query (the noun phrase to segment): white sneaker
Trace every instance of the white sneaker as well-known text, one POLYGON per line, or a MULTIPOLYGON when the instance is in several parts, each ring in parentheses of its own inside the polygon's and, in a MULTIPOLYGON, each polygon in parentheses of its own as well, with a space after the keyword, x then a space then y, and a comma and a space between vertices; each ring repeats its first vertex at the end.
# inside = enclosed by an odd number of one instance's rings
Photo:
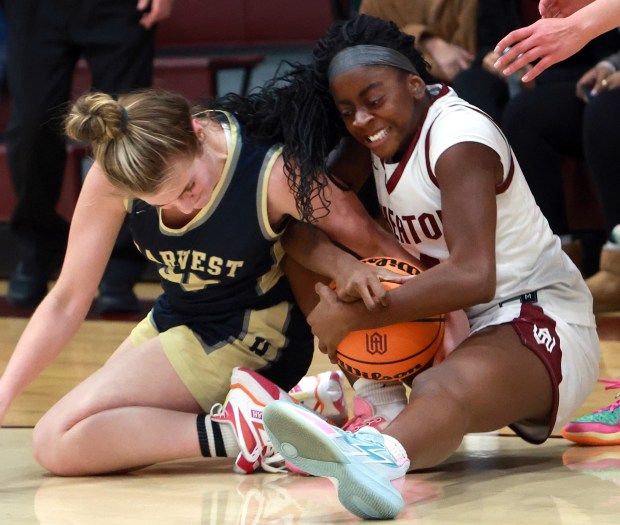
POLYGON ((336 478, 339 501, 351 512, 362 519, 390 519, 395 517, 404 509, 404 501, 399 491, 393 487, 391 482, 401 478, 406 474, 410 463, 402 446, 394 439, 370 427, 364 427, 355 433, 346 432, 327 423, 314 413, 300 406, 281 401, 274 401, 265 408, 263 416, 267 432, 273 444, 283 457, 297 467, 313 475, 336 478))
POLYGON ((344 390, 344 376, 343 371, 328 371, 302 378, 298 384, 289 391, 290 396, 296 400, 299 404, 317 413, 330 422, 338 426, 342 426, 346 421, 348 416, 347 405, 344 390))
POLYGON ((234 432, 241 450, 233 468, 235 472, 243 474, 252 473, 260 467, 269 472, 286 472, 283 458, 275 451, 263 425, 263 410, 267 404, 275 400, 284 400, 292 403, 296 403, 286 392, 259 374, 250 369, 235 367, 232 373, 230 390, 223 405, 217 404, 211 409, 211 420, 230 425, 234 432))

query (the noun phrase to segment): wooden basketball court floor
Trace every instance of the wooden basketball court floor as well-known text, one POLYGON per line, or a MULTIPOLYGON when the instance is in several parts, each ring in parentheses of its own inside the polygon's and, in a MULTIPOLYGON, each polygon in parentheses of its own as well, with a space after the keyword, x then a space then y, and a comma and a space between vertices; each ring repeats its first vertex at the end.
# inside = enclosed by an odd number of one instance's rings
MULTIPOLYGON (((33 460, 31 448, 32 427, 42 413, 67 391, 101 365, 143 312, 135 316, 101 318, 91 314, 77 336, 55 363, 14 402, 0 431, 0 524, 82 525, 167 524, 191 525, 334 524, 359 523, 359 519, 347 512, 338 502, 336 492, 329 480, 288 474, 256 474, 245 476, 232 473, 232 459, 197 459, 159 464, 130 474, 75 478, 52 477, 33 460)), ((405 525, 470 524, 618 525, 620 521, 620 447, 575 447, 557 435, 540 446, 528 445, 506 429, 494 434, 468 435, 456 454, 435 469, 408 475, 403 489, 407 506, 394 522, 405 525)), ((620 314, 597 318, 602 342, 601 377, 620 379, 620 314)), ((0 370, 4 368, 29 314, 13 311, 0 296, 0 370)), ((576 416, 613 403, 613 393, 599 383, 576 416)), ((316 373, 333 368, 322 354, 317 355, 310 372, 316 373)), ((152 289, 147 285, 138 290, 147 310, 152 289)))

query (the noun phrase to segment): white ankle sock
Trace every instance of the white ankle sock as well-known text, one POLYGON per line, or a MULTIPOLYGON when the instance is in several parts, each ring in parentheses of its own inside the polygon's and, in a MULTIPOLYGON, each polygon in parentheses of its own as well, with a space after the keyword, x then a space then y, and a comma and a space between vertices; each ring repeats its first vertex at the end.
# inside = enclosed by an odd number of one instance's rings
POLYGON ((240 450, 234 430, 229 422, 224 421, 220 422, 212 421, 210 415, 201 414, 197 416, 197 427, 198 437, 202 455, 205 457, 238 457, 240 450))
POLYGON ((356 394, 371 403, 375 411, 375 415, 383 416, 389 421, 393 420, 407 405, 407 398, 405 385, 399 381, 391 382, 381 382, 360 378, 353 385, 356 394))

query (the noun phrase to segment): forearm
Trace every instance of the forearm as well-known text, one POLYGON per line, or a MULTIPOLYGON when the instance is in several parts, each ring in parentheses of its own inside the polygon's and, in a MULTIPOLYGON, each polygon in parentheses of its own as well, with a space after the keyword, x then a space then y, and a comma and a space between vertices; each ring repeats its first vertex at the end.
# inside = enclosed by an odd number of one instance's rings
POLYGON ((575 28, 582 32, 581 34, 585 41, 589 41, 598 36, 604 33, 620 26, 620 2, 617 0, 596 0, 568 17, 569 20, 573 21, 575 28))
POLYGON ((334 279, 347 265, 358 261, 355 257, 335 244, 322 232, 317 228, 305 223, 297 222, 288 226, 282 240, 283 248, 293 259, 306 268, 318 274, 334 279))
POLYGON ((368 223, 363 231, 363 235, 359 235, 350 236, 346 244, 348 248, 363 258, 381 256, 395 257, 413 263, 422 268, 421 262, 405 249, 394 236, 381 226, 379 222, 373 220, 368 223))
POLYGON ((331 204, 329 213, 317 225, 332 241, 344 246, 361 258, 377 256, 386 256, 397 257, 415 263, 420 263, 410 253, 405 250, 396 237, 380 224, 381 218, 376 220, 370 216, 357 196, 351 191, 344 192, 340 190, 334 189, 330 196, 331 204))
MULTIPOLYGON (((0 403, 6 408, 58 355, 77 331, 89 308, 73 309, 59 309, 56 299, 52 291, 44 300, 36 310, 19 340, 15 349, 0 380, 0 403)), ((0 422, 4 411, 0 410, 0 422)))
POLYGON ((459 310, 490 301, 494 295, 495 275, 493 271, 481 272, 473 268, 462 267, 446 261, 414 277, 389 293, 389 305, 370 311, 358 302, 341 305, 347 310, 346 315, 338 321, 346 326, 348 330, 361 330, 424 318, 459 310))

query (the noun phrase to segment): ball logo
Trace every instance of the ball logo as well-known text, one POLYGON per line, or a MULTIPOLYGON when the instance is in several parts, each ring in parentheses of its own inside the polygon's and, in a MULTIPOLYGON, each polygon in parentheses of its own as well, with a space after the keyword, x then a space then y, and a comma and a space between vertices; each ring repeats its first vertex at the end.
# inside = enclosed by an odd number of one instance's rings
POLYGON ((373 257, 371 258, 364 259, 364 262, 379 267, 385 267, 393 271, 411 275, 417 275, 421 272, 417 267, 407 262, 395 258, 385 257, 373 257))
POLYGON ((387 335, 376 332, 370 334, 366 334, 366 351, 372 355, 377 354, 381 355, 387 353, 387 335))

